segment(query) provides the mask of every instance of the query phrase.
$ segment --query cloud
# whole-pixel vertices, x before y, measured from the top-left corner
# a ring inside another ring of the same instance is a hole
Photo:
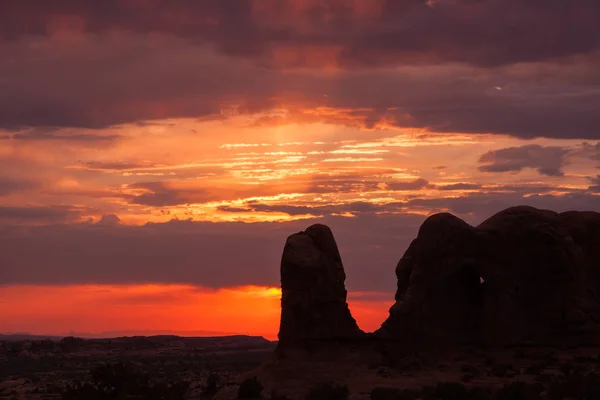
[[[503,149],[490,151],[484,154],[480,158],[478,162],[488,164],[478,167],[481,172],[518,172],[526,168],[536,168],[540,174],[550,176],[564,176],[562,169],[566,162],[565,156],[569,153],[569,148],[557,147],[545,147],[538,145],[526,145],[524,146],[507,148]]]
[[[442,185],[437,185],[434,187],[438,190],[446,191],[447,190],[475,190],[480,189],[482,188],[482,184],[472,183],[458,183],[454,184]]]
[[[279,123],[303,123],[322,122],[368,128],[387,126],[423,128],[433,132],[495,133],[525,138],[541,137],[598,139],[600,120],[595,105],[600,101],[598,55],[593,53],[555,63],[551,57],[492,68],[461,63],[428,61],[416,66],[404,61],[411,57],[383,57],[383,67],[372,54],[358,68],[338,66],[335,75],[320,66],[301,69],[265,64],[260,55],[218,50],[210,40],[191,40],[175,35],[151,35],[141,27],[115,32],[116,27],[125,20],[117,19],[108,30],[101,28],[105,22],[87,22],[85,26],[95,33],[84,33],[80,41],[71,43],[44,36],[7,35],[13,39],[0,41],[0,52],[12,62],[0,64],[0,76],[6,77],[0,82],[0,127],[13,130],[26,128],[63,127],[94,129],[168,118],[224,119],[233,106],[242,117],[281,109],[288,110]],[[493,59],[497,49],[486,39],[484,48],[474,43],[479,35],[463,41],[466,53]],[[97,16],[83,4],[70,7],[90,20],[117,17],[119,10],[103,13],[117,4],[109,5]],[[106,142],[117,139],[108,135],[99,139],[86,137],[99,136],[101,132],[72,130],[69,134],[70,140]],[[41,140],[69,140],[60,134],[20,133],[17,137]],[[231,34],[232,46],[240,45],[241,50],[253,50],[243,42],[251,36]],[[26,18],[36,15],[44,22],[46,5],[30,12],[16,4]],[[359,51],[341,49],[341,56],[358,58]],[[298,56],[299,63],[316,58],[307,49],[307,54]],[[412,53],[418,52],[415,36],[408,35]],[[208,28],[215,37],[223,32],[213,26]],[[195,14],[182,11],[177,12],[183,19]],[[447,35],[444,31],[442,51],[447,48]],[[425,14],[439,11],[420,6]],[[394,27],[393,21],[386,21],[386,31]],[[550,12],[545,8],[533,22]],[[478,2],[480,8],[495,1]],[[131,24],[140,16],[133,12]],[[342,36],[333,31],[332,40]],[[415,25],[414,29],[422,30],[425,25]],[[317,52],[309,42],[304,46]],[[374,52],[368,45],[365,54]],[[261,21],[248,20],[250,25]],[[265,47],[257,43],[256,50]],[[512,32],[512,28],[498,33]]]
[[[362,0],[350,2],[329,1],[255,0],[193,2],[188,0],[175,3],[158,0],[104,0],[100,6],[95,0],[71,0],[58,2],[5,0],[0,7],[0,35],[9,40],[16,40],[31,35],[73,40],[84,34],[105,34],[112,32],[158,33],[177,36],[199,43],[209,43],[224,53],[270,65],[303,66],[321,66],[332,64],[355,68],[388,65],[400,62],[459,62],[485,66],[561,58],[594,52],[600,48],[600,35],[595,27],[600,8],[596,0],[562,1],[552,3],[517,0],[439,1],[433,6],[427,0]]]
[[[114,141],[122,137],[118,135],[95,134],[73,133],[64,134],[55,128],[50,128],[38,127],[40,128],[29,129],[22,132],[14,134],[12,137],[13,140],[34,141],[65,141],[86,143],[84,142],[93,143],[105,143]]]
[[[573,150],[570,154],[577,157],[585,158],[596,161],[600,161],[600,142],[595,143],[597,144],[592,144],[585,142],[580,147]],[[599,165],[600,168],[600,162]]]
[[[184,221],[173,221],[168,223],[139,226],[86,224],[54,225],[28,228],[4,227],[0,230],[0,263],[4,266],[0,271],[0,280],[3,284],[138,283],[183,283],[215,288],[251,285],[278,286],[281,254],[287,236],[304,229],[313,222],[259,223],[211,223]],[[404,248],[408,244],[424,217],[405,215],[383,219],[373,216],[357,219],[329,217],[320,221],[330,225],[334,231],[349,275],[349,288],[370,291],[383,289],[394,291],[393,270]]]
[[[379,171],[374,175],[384,175],[380,178],[373,177],[368,179],[364,176],[354,175],[340,175],[336,177],[328,177],[327,179],[317,178],[312,180],[315,182],[303,191],[305,193],[340,193],[365,192],[381,190],[385,189],[393,191],[413,191],[420,190],[428,186],[429,182],[423,178],[419,178],[412,180],[402,181],[385,178],[386,171]]]
[[[399,212],[403,207],[403,203],[399,202],[392,202],[380,204],[359,201],[353,202],[320,206],[307,206],[289,205],[267,204],[252,202],[247,203],[247,208],[223,206],[218,207],[219,211],[237,213],[246,212],[284,213],[293,216],[303,215],[322,216],[331,216],[345,213],[360,214],[365,214],[383,212]]]
[[[426,187],[429,183],[427,180],[420,178],[415,180],[406,182],[388,182],[387,185],[388,189],[395,191],[401,191],[418,190]]]
[[[571,189],[540,185],[498,185],[500,186],[481,187],[478,191],[465,193],[457,197],[435,197],[431,198],[411,196],[402,201],[392,201],[384,203],[358,202],[324,205],[289,205],[267,204],[252,202],[247,203],[245,208],[224,206],[218,208],[221,212],[244,213],[258,212],[269,213],[284,213],[292,216],[307,215],[315,217],[331,217],[348,213],[360,218],[372,215],[387,216],[391,217],[396,214],[417,213],[423,215],[439,212],[451,212],[472,221],[489,216],[506,208],[521,204],[546,209],[553,209],[558,211],[585,210],[600,211],[600,201],[589,191],[594,191],[595,186],[590,187],[587,192],[583,189]],[[561,191],[561,195],[553,194],[557,191]],[[466,189],[452,189],[456,190],[468,190]]]
[[[588,187],[588,190],[592,192],[599,193],[600,193],[600,175],[598,175],[595,177],[589,178],[590,182],[591,180],[592,185]]]
[[[593,144],[585,142],[578,146],[566,147],[531,145],[526,145],[517,147],[513,147],[489,151],[479,157],[479,162],[486,164],[479,167],[479,170],[483,172],[518,172],[526,168],[536,168],[541,175],[552,176],[564,176],[563,167],[567,165],[572,161],[576,159],[593,160],[600,160],[600,142]]]
[[[112,226],[117,225],[120,223],[120,219],[117,215],[111,214],[109,215],[103,215],[100,220],[96,223],[96,225],[105,226]]]
[[[30,220],[44,218],[46,226],[13,226],[0,223],[0,281],[5,284],[148,283],[182,283],[216,288],[251,285],[274,286],[279,285],[279,266],[281,254],[286,237],[316,222],[328,224],[335,234],[347,272],[349,290],[366,292],[395,290],[394,267],[428,215],[435,212],[449,211],[476,225],[503,208],[521,204],[559,211],[578,210],[600,211],[598,197],[589,192],[575,192],[562,195],[525,195],[521,192],[472,193],[453,198],[413,199],[401,204],[392,203],[379,205],[360,203],[336,206],[311,212],[324,214],[323,218],[279,223],[202,222],[182,221],[134,226],[119,224],[117,217],[104,217],[102,224],[80,223],[58,224],[77,212],[69,208],[0,209],[0,220],[7,216]],[[248,208],[274,212],[305,212],[307,209],[281,208],[253,203]],[[354,211],[356,216],[348,219],[326,213]],[[406,210],[420,213],[407,215]]]
[[[96,161],[81,161],[77,167],[86,170],[91,171],[114,172],[130,171],[150,169],[155,169],[159,166],[156,166],[146,163],[122,162],[112,161],[114,162]]]
[[[0,196],[6,196],[15,192],[25,191],[34,189],[40,186],[38,183],[30,180],[24,179],[18,179],[0,176]]]
[[[203,203],[213,198],[204,188],[177,188],[173,187],[167,182],[141,182],[128,185],[128,190],[142,190],[143,193],[137,194],[125,194],[124,197],[134,204],[144,205],[156,207],[173,206],[192,203]]]
[[[81,215],[83,210],[76,207],[64,205],[57,205],[53,206],[32,206],[28,207],[10,206],[0,206],[0,222],[7,224],[47,224],[64,223],[76,221]]]

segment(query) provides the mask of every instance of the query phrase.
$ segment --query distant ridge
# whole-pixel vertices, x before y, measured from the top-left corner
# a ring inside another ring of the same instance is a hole
[[[24,333],[17,333],[13,334],[0,334],[0,341],[11,341],[34,340],[49,340],[58,341],[64,338],[65,336],[41,335],[36,335]]]
[[[245,335],[233,332],[205,331],[201,330],[193,331],[183,331],[185,332],[177,331],[177,332],[169,330],[152,330],[148,329],[146,330],[120,330],[97,332],[98,333],[88,332],[74,332],[76,331],[69,332],[60,336],[74,336],[84,338],[109,338],[130,336],[168,336],[191,337],[216,337]]]
[[[261,336],[239,335],[225,335],[203,336],[187,336],[167,334],[149,335],[122,335],[92,336],[81,335],[76,333],[58,336],[54,335],[38,335],[23,333],[16,333],[14,334],[0,334],[0,341],[16,341],[39,340],[48,340],[59,341],[66,337],[78,337],[87,340],[133,340],[142,339],[162,341],[168,340],[217,341],[230,341],[228,340],[252,342],[256,344],[262,343],[267,344],[275,343]]]

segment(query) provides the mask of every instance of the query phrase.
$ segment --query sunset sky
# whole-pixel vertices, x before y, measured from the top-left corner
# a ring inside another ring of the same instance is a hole
[[[433,213],[448,211],[475,225],[505,207],[522,204],[555,210],[600,210],[600,3],[592,0],[30,0],[0,1],[0,332],[99,335],[170,333],[193,335],[239,333],[276,338],[279,321],[279,262],[286,237],[317,222],[328,224],[336,237],[346,270],[351,310],[363,330],[375,330],[386,317],[395,289],[394,268],[424,219]]]

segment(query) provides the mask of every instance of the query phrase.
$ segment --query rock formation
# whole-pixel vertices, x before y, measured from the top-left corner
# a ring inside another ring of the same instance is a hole
[[[431,216],[425,221],[396,268],[398,283],[395,304],[391,307],[389,317],[378,331],[369,336],[371,343],[390,343],[408,347],[456,346],[462,344],[512,345],[529,343],[546,344],[600,342],[600,214],[591,212],[576,212],[558,213],[527,207],[514,207],[500,212],[474,228],[451,214],[444,213]],[[309,341],[364,339],[346,305],[345,275],[338,250],[330,230],[322,225],[314,225],[305,231],[289,237],[285,247],[281,266],[283,294],[280,345],[301,344]]]
[[[316,224],[303,231],[288,237],[284,249],[281,264],[282,309],[279,335],[279,348],[304,348],[324,342],[339,342],[357,339],[364,335],[351,315],[346,301],[345,274],[340,254],[331,230],[326,226]]]

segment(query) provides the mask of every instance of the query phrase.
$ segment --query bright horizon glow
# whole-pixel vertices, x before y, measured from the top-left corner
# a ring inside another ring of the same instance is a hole
[[[59,336],[77,334],[89,337],[97,337],[111,333],[118,336],[164,334],[196,336],[247,335],[262,336],[270,340],[276,340],[279,326],[281,289],[272,287],[249,286],[223,289],[211,289],[187,285],[146,284],[142,285],[78,285],[56,286],[16,285],[0,287],[0,321],[1,333],[23,333],[39,335],[55,335]],[[370,331],[377,329],[386,317],[393,298],[390,294],[390,301],[363,301],[350,299],[349,304],[355,318],[363,330]]]

